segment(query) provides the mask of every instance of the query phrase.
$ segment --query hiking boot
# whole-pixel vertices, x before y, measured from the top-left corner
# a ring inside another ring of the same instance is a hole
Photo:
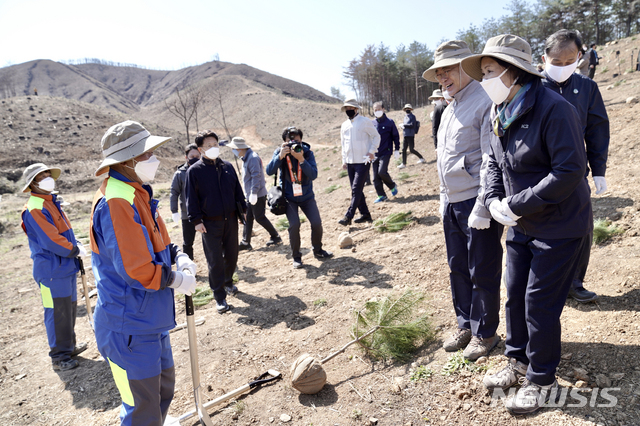
[[[543,407],[552,398],[554,403],[558,396],[559,390],[559,386],[556,379],[551,385],[541,386],[536,384],[525,379],[521,388],[512,396],[505,400],[505,407],[513,414],[525,414],[532,413]]]
[[[294,269],[298,269],[302,268],[303,264],[301,258],[302,257],[294,257],[293,260],[293,267]]]
[[[276,237],[271,237],[271,239],[266,242],[266,245],[267,247],[280,244],[282,243],[282,240],[280,236],[278,235],[274,236]]]
[[[391,188],[391,193],[394,197],[395,196],[398,194],[398,189],[397,185],[392,189]]]
[[[349,218],[345,216],[344,218],[338,221],[339,224],[343,226],[347,226],[351,225],[352,219]]]
[[[587,303],[592,302],[598,299],[598,295],[594,292],[586,290],[583,286],[574,288],[573,286],[570,290],[568,296],[574,299],[580,303]]]
[[[371,215],[363,215],[358,218],[354,220],[354,223],[358,223],[373,222]]]
[[[79,366],[79,361],[72,359],[67,359],[65,360],[56,360],[52,361],[52,364],[53,370],[60,371],[65,371],[73,369]]]
[[[387,200],[387,197],[385,196],[378,196],[374,202],[374,204],[377,203],[379,203]]]
[[[528,366],[514,358],[510,358],[506,366],[501,370],[495,374],[487,375],[483,378],[483,383],[486,388],[490,390],[497,388],[504,390],[518,383],[519,381],[524,380]]]
[[[421,164],[426,162],[427,161],[423,158],[420,158],[417,162],[416,164]]]
[[[221,303],[216,302],[216,308],[218,313],[221,314],[230,310],[230,308],[226,301],[227,300],[223,300]]]
[[[320,250],[316,252],[314,252],[314,257],[317,259],[322,260],[327,259],[333,257],[333,253],[324,250]]]
[[[228,294],[226,295],[234,296],[237,294],[238,290],[237,286],[233,285],[229,286],[224,286],[225,292]]]
[[[81,342],[76,345],[74,349],[70,354],[71,357],[75,356],[85,351],[88,347],[87,343],[83,342]]]
[[[444,350],[448,352],[453,352],[466,347],[472,336],[472,332],[468,329],[462,328],[458,328],[456,332],[446,340],[444,341],[443,346]]]
[[[240,251],[247,250],[249,251],[252,250],[252,246],[248,243],[244,241],[241,241],[238,246],[238,250]]]
[[[471,340],[465,349],[463,353],[464,358],[468,360],[473,361],[477,360],[480,356],[487,356],[493,348],[497,345],[500,340],[500,338],[497,334],[492,337],[486,338],[480,338],[476,336],[472,336]]]
[[[396,167],[399,169],[404,169],[406,167],[405,164],[401,164]]]

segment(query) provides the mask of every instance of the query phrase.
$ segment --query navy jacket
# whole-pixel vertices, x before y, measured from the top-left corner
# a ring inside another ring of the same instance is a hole
[[[186,207],[186,196],[184,188],[185,186],[186,173],[189,167],[189,163],[185,163],[178,168],[173,177],[170,189],[170,208],[172,213],[178,213],[178,205],[181,213],[181,219],[184,220],[188,219]]]
[[[448,104],[445,102],[444,104],[436,106],[434,109],[432,124],[432,136],[434,140],[434,145],[437,150],[437,133],[439,128],[442,115]]]
[[[541,81],[544,86],[560,94],[576,108],[581,122],[586,149],[588,164],[593,176],[605,176],[610,136],[609,120],[602,97],[596,82],[586,76],[574,73],[569,79],[562,83],[555,82],[545,73],[546,78]]]
[[[189,221],[197,225],[204,220],[236,219],[237,203],[241,203],[242,213],[246,212],[246,203],[242,188],[235,170],[231,164],[220,159],[213,160],[203,157],[187,170],[185,187],[186,195],[186,202]]]
[[[508,197],[508,205],[515,214],[521,216],[514,228],[518,232],[538,238],[554,239],[579,238],[591,232],[593,226],[589,187],[585,178],[586,159],[579,119],[575,109],[558,94],[544,87],[541,82],[536,80],[526,98],[523,107],[524,113],[507,128],[503,137],[492,136],[491,141],[491,153],[488,164],[484,202],[487,209],[493,200]]]
[[[300,166],[302,173],[302,177],[301,181],[303,194],[297,197],[293,196],[293,186],[287,160],[279,158],[281,148],[279,147],[275,150],[272,159],[266,167],[266,171],[268,175],[275,175],[280,169],[280,176],[279,180],[280,184],[283,189],[286,199],[298,203],[302,203],[314,197],[312,181],[318,176],[317,167],[314,154],[311,150],[309,145],[303,142],[303,155],[305,160]],[[293,171],[297,173],[298,167],[298,161],[292,156],[290,156]]]
[[[393,154],[394,146],[396,151],[399,151],[400,147],[399,142],[399,133],[394,121],[390,119],[384,113],[381,118],[372,120],[373,123],[380,135],[381,139],[376,155],[379,158],[383,156],[387,156]]]
[[[407,114],[406,113],[403,122],[404,125],[403,134],[404,137],[414,137],[416,132],[415,131],[417,126],[416,124],[416,120],[417,122],[415,115],[411,112]]]

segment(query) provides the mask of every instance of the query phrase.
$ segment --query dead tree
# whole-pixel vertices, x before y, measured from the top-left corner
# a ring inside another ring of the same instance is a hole
[[[204,91],[197,87],[189,86],[189,87],[181,89],[177,87],[175,90],[176,96],[172,102],[167,102],[165,99],[165,105],[168,111],[175,116],[180,119],[185,127],[188,144],[190,139],[189,132],[191,121],[195,119],[196,131],[199,131],[198,110],[201,107],[205,100],[205,96]]]

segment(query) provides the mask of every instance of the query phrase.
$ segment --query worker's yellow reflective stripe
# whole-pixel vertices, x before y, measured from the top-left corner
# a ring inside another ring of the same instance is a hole
[[[120,393],[122,401],[126,404],[133,407],[134,405],[134,400],[129,384],[129,382],[126,370],[125,370],[114,363],[108,358],[107,358],[109,362],[114,379],[117,387]]]
[[[39,197],[31,196],[28,201],[27,203],[27,207],[28,211],[30,211],[34,209],[38,209],[42,210],[43,208],[44,203],[44,199]]]
[[[127,200],[131,204],[133,204],[135,196],[135,188],[132,186],[122,181],[113,178],[109,178],[107,184],[105,191],[105,197],[107,201],[114,198],[121,198]]]
[[[41,283],[40,284],[40,288],[42,299],[42,301],[44,308],[54,308],[53,300],[50,288],[47,287]]]

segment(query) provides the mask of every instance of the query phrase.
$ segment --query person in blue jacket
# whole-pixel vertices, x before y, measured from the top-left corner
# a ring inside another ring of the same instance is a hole
[[[586,147],[586,153],[588,164],[586,178],[590,168],[597,196],[601,194],[607,190],[605,175],[608,156],[608,150],[610,138],[609,119],[600,91],[596,82],[585,76],[574,72],[582,55],[582,41],[577,31],[563,29],[548,37],[545,44],[545,53],[542,57],[545,65],[542,82],[544,86],[558,93],[575,107],[578,113]],[[581,303],[594,302],[599,297],[596,293],[585,289],[583,284],[589,262],[591,246],[591,239],[581,251],[580,262],[569,293],[570,297]]]
[[[381,138],[375,157],[372,163],[374,178],[374,187],[378,196],[374,203],[382,202],[388,200],[384,188],[384,184],[389,188],[393,196],[397,195],[398,189],[396,184],[388,173],[388,168],[392,153],[397,160],[399,157],[399,133],[394,121],[387,117],[383,102],[380,101],[373,104],[374,114],[376,118],[372,120]]]
[[[50,350],[49,354],[54,370],[71,370],[79,365],[78,360],[71,358],[88,348],[85,342],[76,345],[76,336],[74,331],[77,307],[77,296],[76,275],[79,270],[77,256],[87,256],[86,248],[76,239],[68,218],[64,212],[56,195],[52,193],[55,188],[55,183],[62,171],[58,168],[47,167],[44,163],[36,163],[27,167],[23,173],[24,186],[21,192],[30,192],[30,197],[22,213],[22,229],[27,235],[33,263],[33,276],[40,289],[44,311],[44,320]]]
[[[120,415],[121,425],[163,425],[174,393],[175,372],[168,330],[176,326],[174,289],[189,296],[195,289],[196,264],[170,240],[164,221],[158,211],[158,200],[153,198],[153,191],[148,182],[153,181],[160,163],[153,151],[172,138],[153,136],[140,124],[133,121],[125,121],[108,128],[101,141],[103,161],[95,172],[96,177],[108,173],[94,197],[90,226],[92,266],[98,292],[98,299],[94,314],[95,334],[99,352],[109,364],[122,400]],[[171,271],[175,262],[178,271]]]
[[[288,232],[293,259],[293,267],[297,269],[303,267],[300,236],[300,220],[298,209],[302,210],[311,225],[311,240],[314,257],[320,260],[331,258],[333,254],[323,249],[322,244],[323,229],[320,215],[313,190],[313,180],[318,176],[317,167],[314,154],[309,145],[302,141],[303,131],[295,127],[287,127],[282,133],[283,144],[275,150],[272,159],[266,167],[267,175],[275,175],[280,171],[280,183],[287,201],[287,207],[286,214],[289,224]]]
[[[419,125],[415,116],[411,104],[406,104],[403,108],[406,114],[404,118],[403,122],[400,126],[403,131],[402,163],[397,168],[402,169],[406,167],[407,155],[407,150],[408,150],[419,158],[417,162],[418,164],[425,163],[423,156],[415,149],[415,136],[417,133]]]

